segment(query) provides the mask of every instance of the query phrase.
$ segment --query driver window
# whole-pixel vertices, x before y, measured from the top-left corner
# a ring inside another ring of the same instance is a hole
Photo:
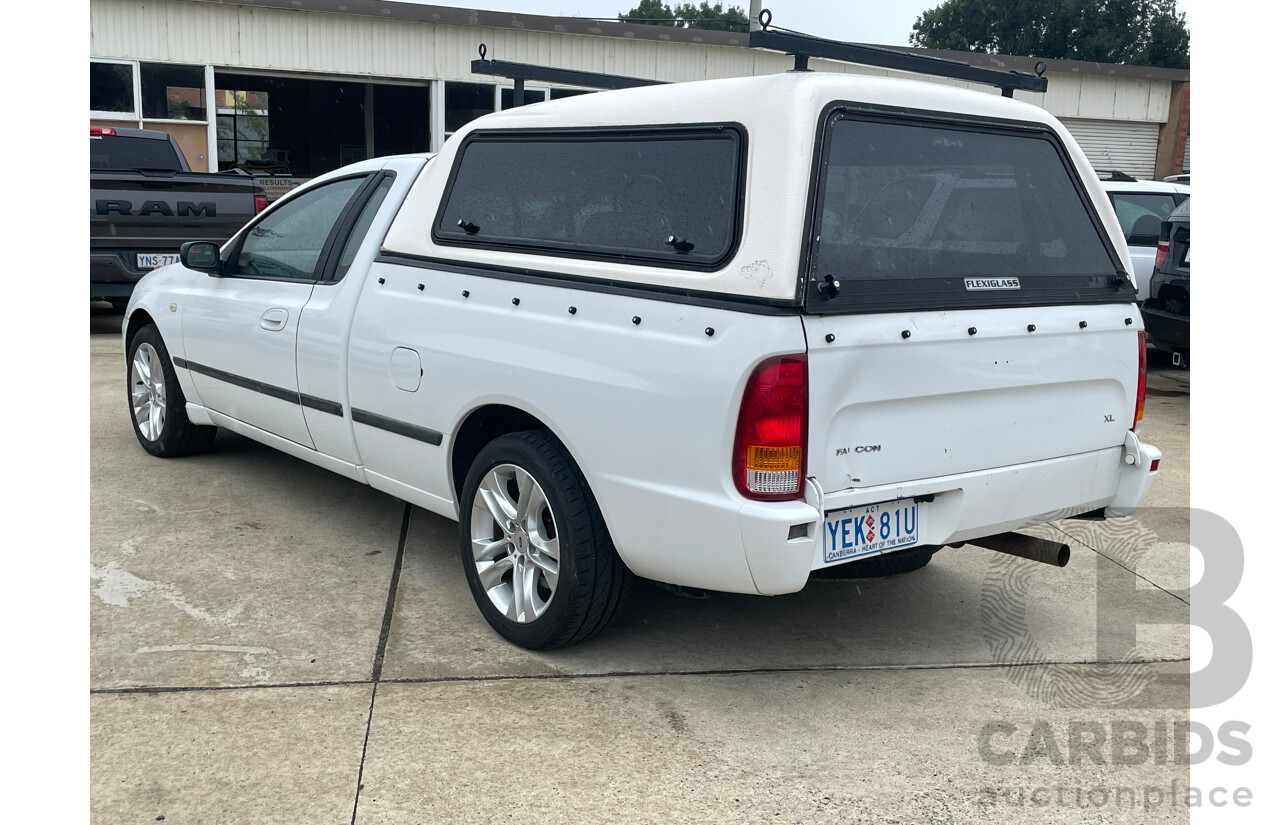
[[[341,180],[316,188],[283,204],[250,229],[241,245],[231,274],[298,280],[315,280],[318,261],[326,241],[346,204],[365,181],[364,176]]]

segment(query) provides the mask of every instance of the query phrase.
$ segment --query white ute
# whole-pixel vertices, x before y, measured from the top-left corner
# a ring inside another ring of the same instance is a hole
[[[460,552],[478,608],[499,634],[524,647],[564,646],[599,633],[618,609],[634,575],[685,587],[765,595],[799,591],[814,571],[845,563],[899,571],[922,565],[938,547],[969,541],[1041,558],[1045,549],[1008,532],[1067,515],[1127,516],[1150,488],[1161,453],[1137,439],[1145,389],[1145,343],[1123,236],[1102,187],[1076,143],[1051,115],[1031,104],[937,84],[820,73],[793,73],[588,94],[486,116],[461,129],[438,155],[367,160],[322,176],[281,199],[222,247],[189,243],[179,264],[154,271],[140,283],[127,310],[124,332],[132,418],[142,447],[161,457],[206,449],[221,426],[460,522]]]

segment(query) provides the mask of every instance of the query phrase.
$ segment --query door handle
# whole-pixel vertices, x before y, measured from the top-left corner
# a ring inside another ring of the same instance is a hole
[[[287,323],[288,319],[288,310],[281,308],[272,308],[263,313],[260,319],[260,326],[264,329],[270,331],[278,331],[283,329]]]

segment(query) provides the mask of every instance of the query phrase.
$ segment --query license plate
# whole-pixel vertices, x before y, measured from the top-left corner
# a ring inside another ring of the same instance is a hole
[[[842,562],[899,548],[918,544],[923,530],[924,507],[912,497],[828,512],[824,524],[824,563]]]
[[[178,263],[180,260],[178,253],[136,253],[137,268],[142,269],[151,269],[170,264]]]

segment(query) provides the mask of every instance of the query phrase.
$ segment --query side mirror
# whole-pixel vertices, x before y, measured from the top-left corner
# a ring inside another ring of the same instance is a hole
[[[203,271],[216,275],[221,269],[220,249],[217,244],[205,241],[191,241],[183,244],[180,249],[180,260],[183,266],[193,270]]]

